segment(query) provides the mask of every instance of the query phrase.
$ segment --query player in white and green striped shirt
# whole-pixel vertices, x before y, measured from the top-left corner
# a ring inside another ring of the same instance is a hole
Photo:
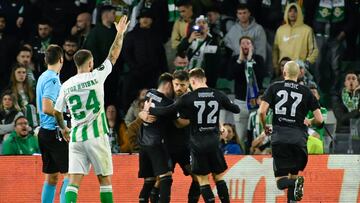
[[[54,114],[65,138],[70,141],[69,148],[69,168],[70,182],[66,190],[66,203],[72,203],[76,202],[79,185],[84,175],[88,174],[90,169],[90,164],[94,167],[94,171],[98,177],[100,185],[100,197],[102,203],[113,203],[111,179],[110,177],[113,173],[113,169],[111,153],[109,141],[106,135],[109,130],[105,115],[104,104],[104,83],[107,77],[112,72],[112,67],[115,63],[120,53],[123,41],[123,36],[128,26],[127,17],[125,16],[120,19],[119,24],[116,24],[117,34],[111,47],[107,58],[100,67],[93,70],[93,57],[90,51],[86,50],[80,50],[74,55],[74,59],[78,73],[63,84],[60,90],[59,96],[56,102]],[[72,127],[70,131],[64,124],[62,112],[66,104],[70,110],[72,119],[71,122]]]

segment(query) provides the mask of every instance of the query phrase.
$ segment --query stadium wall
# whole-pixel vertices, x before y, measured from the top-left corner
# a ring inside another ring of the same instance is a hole
[[[303,203],[360,203],[360,155],[319,155],[317,156],[310,156],[306,170],[301,175],[305,175],[305,187]],[[224,177],[228,185],[232,203],[282,203],[286,202],[286,193],[277,189],[272,169],[272,158],[268,156],[226,156],[229,167]],[[27,203],[40,202],[43,177],[41,170],[42,165],[40,156],[0,156],[0,203]],[[138,155],[113,155],[114,166],[113,185],[115,202],[124,203],[138,202],[138,194],[142,184],[142,180],[137,178],[138,166]],[[99,187],[95,176],[92,172],[90,175],[85,177],[80,188],[79,199],[79,203],[91,203],[99,202]],[[176,168],[172,190],[171,202],[182,203],[187,202],[187,194],[191,178],[183,176],[181,169]],[[57,197],[55,202],[58,202],[58,194],[60,190],[60,183],[57,188]],[[212,183],[212,188],[216,191]],[[220,202],[217,198],[216,202]]]

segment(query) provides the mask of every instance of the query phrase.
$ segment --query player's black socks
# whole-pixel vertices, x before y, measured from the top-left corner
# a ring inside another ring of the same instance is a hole
[[[159,199],[161,203],[166,203],[170,202],[171,187],[173,180],[172,181],[172,176],[165,176],[160,178],[160,187],[159,194],[160,192],[160,197]]]
[[[202,195],[205,202],[206,203],[215,203],[215,198],[210,186],[211,185],[202,185],[204,186],[200,186],[200,190]]]
[[[278,189],[283,190],[287,188],[294,187],[295,185],[295,180],[287,178],[288,177],[283,177],[285,178],[282,178],[278,180],[277,181],[277,185]]]
[[[141,191],[139,197],[139,203],[146,203],[148,202],[151,191],[156,181],[154,180],[145,180]]]
[[[288,203],[292,203],[297,201],[295,201],[294,191],[294,187],[292,186],[293,187],[289,187],[287,193]]]
[[[150,202],[153,203],[158,203],[159,201],[159,188],[155,187],[153,187],[152,191],[151,189]]]
[[[188,198],[188,203],[197,203],[200,197],[201,192],[200,191],[200,187],[199,183],[193,180],[189,189]]]
[[[216,182],[217,192],[219,197],[221,201],[221,203],[230,203],[228,189],[225,181],[223,180],[221,180]]]

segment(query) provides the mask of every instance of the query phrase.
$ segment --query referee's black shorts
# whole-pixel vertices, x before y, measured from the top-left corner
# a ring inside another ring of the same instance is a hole
[[[299,171],[303,171],[306,166],[308,159],[307,147],[293,144],[285,144],[279,143],[277,144],[273,144],[272,147],[273,165],[275,177],[287,176],[288,174],[297,175]]]
[[[178,149],[174,151],[170,151],[169,153],[171,161],[171,168],[173,173],[176,165],[178,163],[182,170],[184,175],[186,176],[190,175],[190,151],[187,146],[185,146],[181,149]]]
[[[55,130],[48,130],[41,127],[38,134],[38,139],[40,151],[42,155],[43,169],[42,168],[43,173],[50,174],[59,172],[62,173],[68,173],[68,155],[69,157],[68,148],[68,144],[62,137],[59,131]]]
[[[166,173],[170,171],[171,171],[171,162],[167,151],[165,146],[162,143],[161,145],[147,146],[140,146],[139,155],[139,170],[138,177],[140,178],[144,178],[155,177]]]
[[[191,166],[191,172],[196,175],[206,175],[210,173],[220,174],[220,173],[224,172],[227,168],[227,166],[225,158],[223,152],[220,148],[221,147],[214,147],[214,150],[207,150],[206,152],[202,152],[194,150],[190,150],[190,154],[191,158],[190,160]]]

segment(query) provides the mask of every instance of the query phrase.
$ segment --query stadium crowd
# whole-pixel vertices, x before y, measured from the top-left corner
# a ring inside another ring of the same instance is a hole
[[[261,101],[263,92],[272,82],[282,80],[283,65],[290,60],[296,61],[301,69],[300,82],[309,87],[322,106],[321,111],[324,117],[330,112],[334,113],[336,120],[336,132],[350,134],[350,126],[359,126],[360,112],[360,29],[356,22],[360,15],[360,0],[339,0],[335,1],[315,0],[153,0],[66,0],[62,1],[50,0],[0,0],[0,90],[1,94],[0,113],[0,142],[1,154],[31,154],[40,152],[35,140],[39,121],[35,98],[35,89],[38,77],[47,69],[43,55],[50,44],[60,45],[64,51],[64,63],[59,77],[62,83],[77,73],[73,56],[78,49],[89,49],[93,54],[95,67],[100,66],[107,56],[110,47],[116,35],[115,22],[123,15],[128,15],[131,20],[120,57],[115,65],[104,86],[106,113],[110,131],[109,135],[112,153],[133,153],[139,150],[138,138],[143,120],[137,116],[144,106],[146,90],[157,87],[157,80],[162,73],[178,70],[189,70],[200,66],[205,70],[208,86],[222,91],[229,95],[240,108],[240,113],[233,116],[228,124],[225,118],[227,113],[223,110],[222,129],[219,138],[222,142],[224,154],[271,154],[269,139],[264,133],[256,111]],[[308,151],[314,153],[324,153],[326,130],[314,127],[309,129]],[[271,124],[271,111],[267,117],[267,122]],[[309,120],[314,116],[308,113]]]

